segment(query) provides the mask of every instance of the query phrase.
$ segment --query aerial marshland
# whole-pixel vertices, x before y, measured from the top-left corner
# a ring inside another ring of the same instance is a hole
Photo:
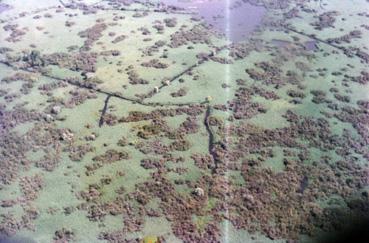
[[[162,1],[98,0],[0,0],[0,242],[217,242],[316,242],[344,229],[348,223],[369,216],[368,180],[369,176],[369,41],[369,3],[365,0],[166,0]]]

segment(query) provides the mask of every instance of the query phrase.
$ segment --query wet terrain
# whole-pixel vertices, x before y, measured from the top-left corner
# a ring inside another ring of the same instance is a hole
[[[344,0],[316,1],[311,0],[175,1],[86,0],[76,1],[39,0],[35,1],[1,0],[0,8],[0,242],[289,242],[319,242],[351,227],[367,220],[369,207],[368,189],[369,129],[369,24],[369,3],[364,0]]]
[[[245,40],[258,25],[259,25],[266,13],[266,8],[260,5],[254,5],[247,2],[228,0],[229,1],[221,0],[198,0],[194,1],[178,0],[165,0],[163,1],[159,1],[159,5],[162,4],[185,10],[192,13],[194,17],[201,18],[204,22],[215,30],[224,35],[226,39],[235,42],[241,41]]]

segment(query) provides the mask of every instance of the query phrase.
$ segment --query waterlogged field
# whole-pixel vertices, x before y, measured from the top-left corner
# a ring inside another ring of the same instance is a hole
[[[369,101],[369,13],[369,3],[364,0],[314,0],[173,1],[86,0],[74,1],[39,0],[35,1],[1,0],[0,8],[0,242],[240,242],[319,242],[368,217]]]

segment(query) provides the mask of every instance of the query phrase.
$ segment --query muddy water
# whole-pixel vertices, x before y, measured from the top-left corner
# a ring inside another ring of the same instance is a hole
[[[160,2],[168,5],[186,9],[187,10],[193,12],[216,30],[225,35],[227,39],[236,42],[244,40],[261,23],[262,19],[266,12],[265,7],[255,6],[241,1],[229,0],[163,0]]]

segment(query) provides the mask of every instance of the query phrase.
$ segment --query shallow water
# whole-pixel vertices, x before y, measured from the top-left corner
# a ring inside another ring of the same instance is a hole
[[[23,237],[12,237],[0,236],[0,242],[3,243],[36,243],[36,241],[34,241],[34,240]]]
[[[360,222],[365,226],[369,201],[369,114],[369,51],[368,3],[364,0],[343,1],[339,0],[319,1],[250,0],[240,3],[233,1],[160,1],[90,0],[73,1],[41,0],[34,1],[2,0],[13,9],[0,14],[0,242],[23,242],[29,240],[39,243],[90,242],[120,243],[125,242],[206,242],[245,243],[320,242]]]
[[[4,12],[11,9],[12,7],[11,6],[6,4],[0,3],[0,13]]]
[[[315,40],[311,41],[308,41],[304,43],[305,48],[310,51],[314,51],[318,49],[317,45],[317,41],[313,41]]]
[[[201,17],[206,23],[210,25],[219,32],[225,35],[228,40],[235,42],[245,40],[252,31],[254,31],[261,22],[266,12],[264,7],[252,5],[246,2],[235,0],[164,0],[160,2],[170,6],[176,6],[195,13],[195,16]]]

